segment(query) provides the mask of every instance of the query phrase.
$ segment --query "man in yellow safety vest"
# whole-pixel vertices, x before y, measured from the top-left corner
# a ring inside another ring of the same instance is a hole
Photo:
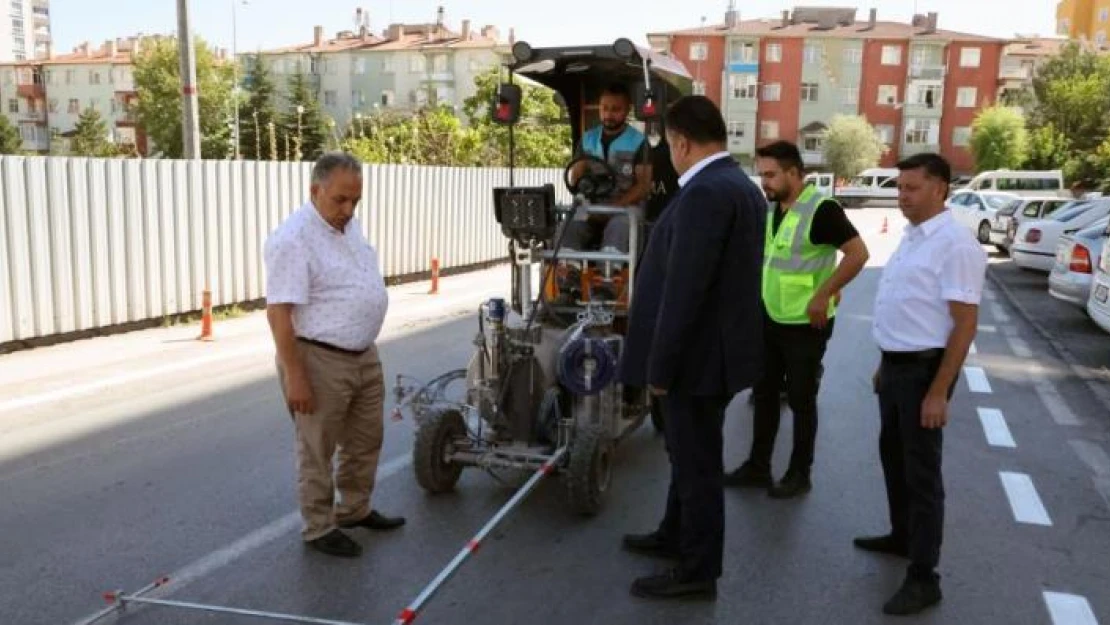
[[[761,380],[754,388],[753,442],[748,460],[724,478],[728,486],[767,488],[773,498],[790,498],[809,491],[817,430],[817,397],[823,356],[832,333],[840,291],[861,272],[869,257],[867,247],[839,203],[804,182],[804,165],[796,145],[780,140],[757,150],[758,169],[770,206],[766,229],[762,291],[764,314],[765,363]],[[777,484],[772,477],[771,457],[780,422],[780,393],[785,379],[787,400],[794,416],[793,449],[788,470]],[[838,251],[845,255],[838,265]]]

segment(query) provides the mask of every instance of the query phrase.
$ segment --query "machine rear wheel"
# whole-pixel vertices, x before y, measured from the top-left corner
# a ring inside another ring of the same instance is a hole
[[[614,447],[611,441],[600,428],[588,427],[579,429],[571,448],[566,477],[566,485],[571,506],[579,515],[592,516],[598,513],[611,486],[612,468]]]
[[[452,490],[460,477],[463,466],[446,459],[445,455],[448,445],[457,438],[466,436],[466,426],[461,414],[454,410],[441,410],[431,414],[420,423],[415,436],[414,457],[414,468],[417,480],[421,487],[431,493],[442,493]]]

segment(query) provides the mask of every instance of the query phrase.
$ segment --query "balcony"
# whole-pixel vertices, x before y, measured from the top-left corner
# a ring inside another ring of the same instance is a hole
[[[920,64],[922,65],[910,65],[908,73],[910,79],[925,80],[944,80],[947,73],[947,67],[943,65]]]
[[[1011,67],[1003,67],[1000,71],[999,78],[1004,81],[1014,81],[1023,82],[1031,80],[1033,76],[1032,69],[1027,66]]]
[[[46,120],[46,115],[45,111],[38,109],[34,110],[23,111],[20,115],[20,119],[22,122],[37,123],[44,123]]]
[[[49,11],[49,0],[32,0],[32,6],[33,10],[42,10]]]
[[[825,159],[822,151],[803,150],[801,153],[803,164],[807,167],[817,167],[825,164]]]
[[[422,81],[426,83],[431,82],[454,82],[456,78],[454,73],[449,71],[434,71],[425,75]]]
[[[22,83],[17,86],[17,96],[24,99],[39,100],[46,99],[46,90],[44,85],[40,82],[35,82],[33,83]]]

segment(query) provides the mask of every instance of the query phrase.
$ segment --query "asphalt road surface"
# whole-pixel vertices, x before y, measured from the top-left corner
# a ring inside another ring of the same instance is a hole
[[[197,328],[173,328],[63,345],[0,357],[0,624],[73,624],[103,608],[102,591],[136,589],[165,574],[172,581],[152,597],[374,624],[389,623],[512,495],[514,486],[468,470],[454,495],[427,497],[415,483],[411,467],[412,423],[389,421],[374,505],[386,513],[406,515],[409,524],[395,533],[356,532],[367,553],[358,560],[333,559],[302,547],[295,505],[291,425],[279,398],[264,319],[257,315],[219,325],[215,343],[192,342]],[[585,624],[886,623],[880,607],[903,579],[905,562],[856,551],[853,536],[887,530],[885,500],[877,447],[878,415],[869,380],[878,357],[869,335],[871,306],[881,266],[893,250],[904,222],[895,210],[852,211],[874,255],[864,275],[847,290],[826,364],[813,492],[798,500],[776,501],[759,492],[727,492],[726,572],[716,602],[657,603],[629,596],[630,582],[662,564],[620,550],[621,534],[651,530],[662,511],[668,471],[662,440],[647,424],[620,448],[614,491],[601,516],[584,520],[569,513],[558,481],[542,483],[431,601],[416,623]],[[948,511],[942,566],[943,604],[912,622],[956,624],[1110,624],[1110,419],[1087,389],[993,289],[972,354],[953,401],[945,458]],[[388,378],[401,372],[426,379],[466,361],[475,327],[473,312],[484,295],[505,289],[503,269],[444,280],[438,299],[400,288],[382,347]],[[103,621],[135,625],[248,624],[258,619],[149,607]],[[726,466],[742,461],[750,442],[750,413],[745,392],[732,403],[726,428]],[[790,420],[785,418],[774,463],[781,474],[789,454]]]

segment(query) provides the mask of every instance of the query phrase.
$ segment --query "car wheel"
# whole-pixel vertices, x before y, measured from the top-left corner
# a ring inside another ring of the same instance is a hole
[[[978,239],[980,243],[985,244],[989,243],[990,233],[990,227],[989,222],[984,221],[980,223],[978,230]]]

